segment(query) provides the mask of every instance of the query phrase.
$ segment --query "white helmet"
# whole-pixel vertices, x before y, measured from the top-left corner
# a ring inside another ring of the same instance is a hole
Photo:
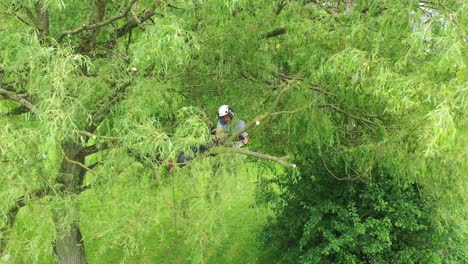
[[[222,117],[228,115],[232,118],[234,117],[234,113],[231,108],[227,105],[223,105],[219,107],[218,112],[218,117]]]

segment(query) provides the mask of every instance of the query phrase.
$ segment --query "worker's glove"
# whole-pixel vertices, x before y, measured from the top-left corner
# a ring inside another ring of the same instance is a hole
[[[240,136],[239,139],[239,141],[242,145],[243,146],[247,144],[248,142],[248,138],[246,138],[242,136]]]
[[[212,135],[216,135],[217,131],[217,128],[216,127],[212,127],[210,130],[210,134]]]

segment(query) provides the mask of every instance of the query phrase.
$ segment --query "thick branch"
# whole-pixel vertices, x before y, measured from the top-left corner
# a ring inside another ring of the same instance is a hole
[[[78,166],[89,172],[93,173],[94,171],[82,163],[81,162],[70,159],[63,151],[64,160],[67,161],[67,162]]]
[[[42,44],[47,43],[47,37],[48,39],[50,34],[49,23],[49,13],[47,8],[44,3],[43,5],[41,1],[37,1],[35,5],[36,17],[36,22],[35,24],[37,29],[39,33],[39,39],[41,43]]]
[[[157,4],[153,4],[150,8],[141,14],[137,16],[131,20],[126,24],[117,30],[115,35],[115,39],[117,39],[123,36],[129,32],[131,30],[152,17],[157,14],[161,16],[164,16],[155,12],[155,11]]]
[[[80,155],[84,156],[85,157],[103,150],[106,149],[108,149],[108,146],[106,145],[103,147],[99,146],[95,144],[95,145],[88,146],[84,148],[80,151]]]
[[[0,99],[8,99],[16,101],[22,105],[26,107],[30,110],[34,112],[35,112],[35,108],[33,104],[27,100],[23,98],[23,96],[18,95],[3,88],[0,88]]]
[[[76,29],[62,32],[57,38],[57,42],[61,42],[65,36],[68,36],[80,33],[84,31],[91,30],[95,30],[110,24],[115,21],[124,18],[128,13],[133,5],[137,0],[132,0],[129,5],[122,13],[115,16],[105,21],[89,25],[84,25]]]

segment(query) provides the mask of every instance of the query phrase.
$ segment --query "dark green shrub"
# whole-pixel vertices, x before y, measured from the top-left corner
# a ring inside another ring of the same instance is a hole
[[[316,167],[303,168],[300,177],[294,177],[290,171],[278,178],[277,183],[282,191],[280,198],[276,203],[276,215],[265,228],[261,238],[268,249],[278,256],[281,263],[427,263],[462,262],[464,253],[447,256],[447,252],[452,250],[445,243],[448,236],[433,228],[431,216],[433,201],[421,198],[417,184],[402,185],[384,172],[375,170],[372,180],[357,179],[353,181],[338,180]]]

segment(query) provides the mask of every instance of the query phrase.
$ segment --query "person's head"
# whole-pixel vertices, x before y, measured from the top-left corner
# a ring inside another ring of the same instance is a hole
[[[232,109],[227,105],[223,105],[219,107],[218,112],[218,118],[222,119],[224,123],[229,123],[234,117],[234,113]]]

